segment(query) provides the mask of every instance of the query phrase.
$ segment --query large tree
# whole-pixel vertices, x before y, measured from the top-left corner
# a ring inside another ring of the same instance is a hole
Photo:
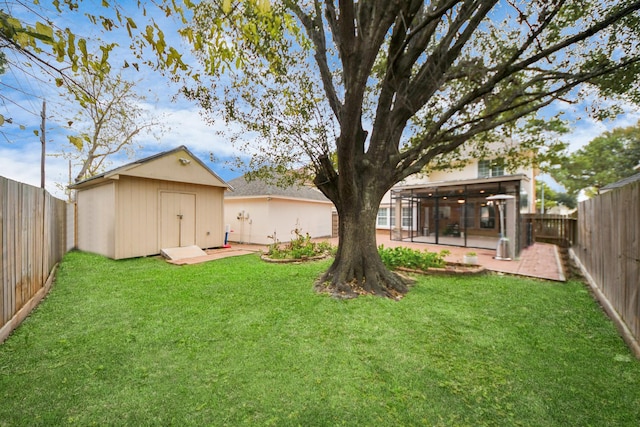
[[[82,73],[74,78],[76,84],[67,87],[69,103],[78,107],[72,119],[64,116],[64,112],[57,113],[62,122],[67,119],[71,133],[68,137],[71,149],[65,152],[66,157],[77,162],[80,166],[75,178],[75,182],[95,175],[103,170],[110,158],[119,153],[124,152],[131,156],[136,152],[136,139],[144,134],[163,131],[161,117],[153,116],[144,105],[146,98],[137,92],[135,83],[124,79],[120,74],[112,76],[89,73]]]
[[[589,197],[599,193],[599,189],[608,184],[613,183],[630,176],[637,172],[634,168],[640,164],[640,122],[633,126],[616,128],[596,137],[587,144],[574,152],[566,154],[566,158],[562,162],[561,168],[551,170],[554,178],[560,183],[566,187],[569,193],[576,195],[581,191],[585,192]]]
[[[505,156],[528,150],[544,151],[544,133],[550,126],[534,114],[559,99],[572,101],[585,93],[578,90],[585,83],[607,95],[622,95],[638,100],[639,1],[537,0],[439,0],[435,1],[353,0],[272,0],[186,2],[190,25],[181,32],[193,45],[211,79],[195,74],[198,84],[184,91],[215,117],[222,113],[229,122],[240,123],[258,148],[255,152],[263,165],[280,170],[295,166],[301,153],[313,166],[314,184],[335,204],[340,218],[339,246],[335,261],[319,281],[320,287],[336,294],[351,295],[362,292],[393,296],[407,292],[405,280],[385,268],[377,253],[375,222],[380,200],[392,186],[407,177],[444,162],[456,161],[463,153],[480,153],[494,141],[507,140],[521,143],[504,145]]]

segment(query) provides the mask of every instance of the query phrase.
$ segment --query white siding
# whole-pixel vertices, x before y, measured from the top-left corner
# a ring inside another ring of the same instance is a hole
[[[275,235],[280,242],[289,242],[294,236],[291,232],[298,227],[303,234],[309,233],[313,237],[330,237],[332,230],[332,204],[328,202],[317,202],[301,200],[260,197],[234,198],[225,198],[225,224],[229,224],[233,231],[229,237],[229,241],[262,244],[268,244],[273,243],[273,239],[267,237]]]

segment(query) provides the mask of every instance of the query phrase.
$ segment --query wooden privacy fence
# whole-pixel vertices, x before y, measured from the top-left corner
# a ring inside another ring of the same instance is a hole
[[[55,198],[42,189],[0,177],[0,240],[2,244],[2,253],[0,257],[0,343],[4,340],[46,293],[51,284],[54,268],[66,252],[67,204],[63,201]]]
[[[522,214],[521,238],[520,241],[523,242],[523,247],[529,246],[535,242],[543,242],[556,244],[562,247],[569,247],[575,242],[577,234],[577,219],[565,215],[533,214]]]
[[[623,324],[617,326],[622,329],[623,335],[628,332],[632,335],[632,342],[624,338],[640,358],[640,282],[640,182],[636,182],[580,203],[578,213],[578,232],[577,241],[574,245],[573,253],[581,265],[582,270],[599,297],[607,299],[602,304],[612,317],[618,317]]]

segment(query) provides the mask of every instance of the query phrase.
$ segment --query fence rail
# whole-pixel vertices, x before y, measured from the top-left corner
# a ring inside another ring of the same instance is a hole
[[[55,198],[42,189],[0,177],[0,240],[2,244],[2,253],[0,257],[0,343],[4,340],[11,331],[46,292],[47,283],[55,266],[62,258],[67,249],[66,238],[67,221],[66,217],[67,207],[65,202]]]
[[[636,349],[640,340],[640,182],[636,182],[580,203],[578,213],[578,238],[572,250],[590,277],[590,281],[606,299],[634,338]]]
[[[577,234],[577,219],[565,215],[545,214],[522,214],[522,231],[521,242],[525,242],[523,246],[528,246],[535,242],[542,242],[553,243],[563,247],[570,247],[575,242]]]

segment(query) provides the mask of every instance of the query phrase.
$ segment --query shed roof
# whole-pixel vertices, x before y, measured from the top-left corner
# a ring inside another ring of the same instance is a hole
[[[640,173],[638,173],[613,183],[609,184],[605,186],[600,189],[600,192],[604,192],[619,188],[634,182],[639,181],[640,181]]]
[[[229,185],[189,150],[183,145],[174,149],[156,154],[121,166],[69,186],[72,189],[79,189],[91,187],[112,180],[117,180],[121,176],[133,176],[143,178],[180,182],[227,188],[232,189]]]
[[[320,191],[312,187],[301,185],[295,185],[283,187],[272,184],[260,179],[254,179],[248,182],[245,176],[241,176],[230,181],[229,184],[233,187],[233,192],[225,194],[225,198],[272,197],[318,201],[325,202],[330,202]]]

